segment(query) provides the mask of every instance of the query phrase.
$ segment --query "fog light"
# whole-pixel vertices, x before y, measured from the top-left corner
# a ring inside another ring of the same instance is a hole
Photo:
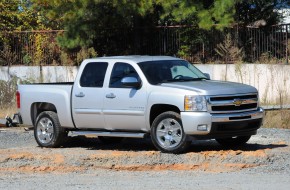
[[[207,131],[208,130],[208,126],[205,124],[201,124],[203,125],[198,125],[197,128],[198,131]]]

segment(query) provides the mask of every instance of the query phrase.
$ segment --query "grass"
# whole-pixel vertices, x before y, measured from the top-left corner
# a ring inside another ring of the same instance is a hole
[[[266,128],[279,128],[290,129],[290,110],[288,109],[284,109],[286,110],[276,110],[266,111],[264,121],[263,127]]]
[[[0,119],[4,119],[7,115],[10,117],[14,116],[12,115],[18,112],[17,108],[15,107],[9,107],[11,108],[1,109],[0,110]]]

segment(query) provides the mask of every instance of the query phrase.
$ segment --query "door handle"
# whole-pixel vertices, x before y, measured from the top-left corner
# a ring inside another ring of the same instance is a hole
[[[106,98],[108,98],[112,99],[116,97],[116,95],[112,93],[109,94],[108,95],[107,93]]]
[[[76,97],[84,97],[86,95],[82,92],[78,93],[80,94],[75,94]]]

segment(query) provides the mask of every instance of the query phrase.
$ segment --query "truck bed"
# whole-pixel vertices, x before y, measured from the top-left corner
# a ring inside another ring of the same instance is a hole
[[[18,91],[20,94],[21,106],[20,111],[22,115],[22,119],[24,124],[32,125],[33,123],[31,116],[32,109],[34,109],[34,106],[38,107],[44,104],[49,104],[54,106],[58,114],[61,125],[69,128],[73,128],[74,126],[72,122],[71,109],[71,103],[70,105],[71,97],[71,93],[73,85],[73,82],[64,82],[60,83],[40,83],[30,84],[18,85]]]

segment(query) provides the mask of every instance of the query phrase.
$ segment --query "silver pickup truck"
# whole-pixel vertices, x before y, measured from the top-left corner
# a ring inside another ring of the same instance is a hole
[[[125,137],[142,138],[146,136],[151,136],[152,141],[156,148],[163,152],[174,153],[184,152],[192,140],[207,139],[214,139],[223,146],[236,146],[244,144],[250,139],[251,135],[255,135],[262,123],[264,112],[259,106],[257,89],[251,86],[237,83],[210,80],[208,75],[203,73],[187,61],[177,58],[166,56],[116,56],[88,59],[84,60],[80,67],[74,83],[59,83],[19,85],[17,95],[17,104],[24,124],[34,126],[34,136],[40,147],[59,147],[65,140],[69,132],[73,135],[94,135],[104,142],[118,142]]]

